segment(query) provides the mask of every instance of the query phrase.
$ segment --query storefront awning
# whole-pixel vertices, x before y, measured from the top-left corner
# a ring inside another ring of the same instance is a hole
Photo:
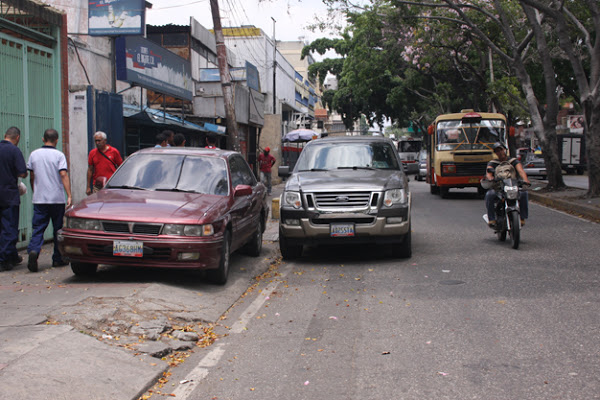
[[[208,132],[208,130],[201,126],[184,120],[175,116],[159,110],[146,107],[142,112],[138,106],[123,104],[123,116],[146,124],[166,125],[165,129],[169,126],[171,126],[191,131],[200,132]]]

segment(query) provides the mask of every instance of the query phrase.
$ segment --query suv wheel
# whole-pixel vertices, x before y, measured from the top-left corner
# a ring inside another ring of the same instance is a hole
[[[298,258],[302,255],[303,245],[293,245],[289,244],[287,239],[282,233],[279,229],[279,243],[280,251],[282,255],[283,259],[290,260]]]
[[[408,232],[404,237],[402,243],[398,244],[392,244],[392,257],[397,258],[410,258],[412,254],[411,235],[411,226],[410,224]]]

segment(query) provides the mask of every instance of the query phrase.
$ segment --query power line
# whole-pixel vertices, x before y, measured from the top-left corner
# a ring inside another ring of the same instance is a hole
[[[183,4],[168,6],[154,8],[153,6],[152,10],[158,10],[174,8],[183,7],[195,4],[198,3],[205,2],[208,0],[197,0],[199,1],[190,2],[192,3]]]

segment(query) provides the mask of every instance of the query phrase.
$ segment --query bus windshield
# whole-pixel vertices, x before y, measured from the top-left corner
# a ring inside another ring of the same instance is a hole
[[[473,122],[461,120],[449,120],[437,122],[437,150],[479,150],[490,149],[492,144],[496,142],[505,142],[505,124],[503,120],[489,119],[484,119],[479,121]]]

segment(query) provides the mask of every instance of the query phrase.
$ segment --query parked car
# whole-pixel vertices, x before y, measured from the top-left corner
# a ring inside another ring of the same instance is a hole
[[[530,153],[526,156],[525,161],[521,161],[523,165],[524,170],[529,177],[535,176],[537,177],[541,177],[541,179],[546,179],[547,175],[546,167],[545,166],[545,162],[543,158],[538,156],[533,153]]]
[[[333,137],[311,141],[305,146],[291,175],[287,167],[280,167],[279,176],[289,176],[280,200],[279,244],[283,259],[292,259],[301,256],[304,244],[347,244],[380,243],[388,244],[393,256],[411,257],[411,198],[407,178],[403,170],[401,161],[391,140],[383,137]]]
[[[419,181],[426,180],[427,172],[427,159],[428,155],[427,150],[422,150],[419,154],[419,158],[418,162],[419,168],[418,172],[416,176],[416,180]]]
[[[209,279],[219,284],[226,283],[229,270],[230,254],[243,247],[253,256],[258,256],[262,248],[262,239],[268,213],[266,187],[258,182],[247,163],[239,153],[230,151],[172,147],[140,150],[127,158],[102,189],[66,212],[66,224],[59,234],[59,246],[63,255],[71,260],[71,267],[75,275],[93,275],[99,264],[192,269],[206,270]]]

